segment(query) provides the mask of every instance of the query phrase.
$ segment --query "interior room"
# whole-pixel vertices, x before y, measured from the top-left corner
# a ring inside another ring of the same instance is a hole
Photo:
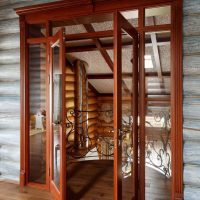
[[[14,0],[0,0],[0,200],[11,200],[116,200],[199,200],[200,192],[200,54],[200,5],[199,0]]]
[[[85,199],[113,199],[114,191],[114,167],[116,161],[121,178],[122,199],[132,199],[136,193],[136,182],[138,178],[138,171],[145,170],[145,199],[151,200],[156,199],[170,199],[172,175],[171,162],[171,108],[170,104],[171,86],[171,31],[160,28],[156,31],[144,31],[144,55],[139,57],[139,44],[138,40],[139,14],[138,10],[120,11],[120,16],[127,27],[132,27],[127,30],[122,28],[119,33],[119,45],[114,42],[114,34],[114,13],[88,16],[52,22],[52,38],[50,42],[50,50],[46,50],[47,44],[38,40],[46,35],[47,30],[44,24],[29,25],[29,47],[28,51],[29,57],[29,125],[29,142],[30,146],[28,182],[36,184],[46,184],[49,165],[46,163],[50,161],[50,167],[53,184],[57,191],[62,190],[63,186],[62,178],[66,175],[65,187],[67,198],[72,200]],[[145,9],[145,26],[171,25],[171,6],[165,6]],[[144,148],[142,148],[140,132],[138,128],[141,118],[139,105],[142,100],[141,92],[139,90],[139,80],[138,75],[142,72],[139,68],[139,62],[143,62],[145,93],[144,101],[146,106],[144,115],[145,119],[145,139]],[[119,115],[117,133],[119,138],[118,144],[118,162],[115,156],[115,115]],[[114,53],[115,49],[120,52],[119,61],[121,69],[116,74],[114,67]],[[64,44],[58,39],[53,39],[60,34],[61,29],[64,34]],[[61,66],[63,47],[65,52],[64,67]],[[145,165],[143,167],[141,157],[143,152]],[[115,112],[116,104],[121,113]],[[50,153],[47,152],[47,147],[50,142]],[[115,97],[119,102],[114,103]],[[119,91],[116,96],[115,89]],[[49,130],[51,137],[47,136]],[[136,36],[130,33],[135,32]],[[49,65],[49,70],[45,67]]]

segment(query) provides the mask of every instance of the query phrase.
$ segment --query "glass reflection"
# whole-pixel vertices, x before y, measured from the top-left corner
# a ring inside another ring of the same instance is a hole
[[[42,44],[29,45],[29,104],[29,109],[30,113],[29,118],[29,152],[30,150],[29,159],[29,171],[30,169],[29,177],[29,181],[31,182],[44,184],[46,181],[46,70],[45,66],[46,46]]]
[[[53,80],[52,81],[52,104],[53,124],[52,132],[53,130],[53,180],[58,189],[60,188],[60,144],[60,140],[61,126],[60,128],[61,122],[61,109],[62,107],[61,102],[62,98],[61,89],[62,91],[61,84],[61,75],[59,65],[59,51],[60,53],[59,45],[55,45],[52,49],[53,55],[52,53],[53,58],[52,75]]]
[[[162,32],[150,32],[145,35],[146,40],[145,49],[145,57],[146,89],[146,113],[145,146],[145,163],[146,165],[145,170],[146,192],[145,196],[147,200],[160,198],[161,194],[165,199],[170,199],[171,191],[171,134],[170,136],[171,128],[171,122],[170,89],[170,71],[171,61],[170,54],[171,56],[170,48],[171,50],[170,39],[170,31],[164,31]],[[161,42],[161,38],[165,40],[165,42]],[[152,191],[154,191],[154,195],[152,197]],[[156,76],[152,75],[156,72]],[[154,40],[157,43],[153,43]]]

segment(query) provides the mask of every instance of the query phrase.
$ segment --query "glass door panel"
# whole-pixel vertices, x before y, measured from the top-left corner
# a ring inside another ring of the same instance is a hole
[[[65,199],[65,195],[66,187],[65,189],[66,176],[65,161],[66,157],[65,140],[65,129],[66,131],[65,124],[65,101],[63,95],[65,84],[64,85],[65,77],[64,69],[65,65],[65,53],[64,36],[64,32],[62,28],[52,39],[50,42],[50,47],[51,69],[50,75],[51,83],[51,90],[50,88],[51,94],[51,139],[50,143],[51,155],[51,163],[50,167],[51,171],[51,191],[55,199],[59,199],[63,200]]]
[[[30,111],[29,120],[29,174],[28,181],[34,183],[41,184],[45,184],[48,182],[46,181],[47,177],[48,167],[46,163],[46,135],[47,131],[46,127],[47,123],[46,116],[47,105],[46,96],[46,89],[47,91],[46,84],[47,86],[46,79],[46,59],[45,61],[46,53],[46,44],[40,43],[42,44],[33,44],[29,45],[29,113]]]
[[[124,199],[126,200],[137,199],[138,193],[138,186],[137,188],[138,180],[138,34],[136,30],[120,13],[115,13],[115,31],[114,29],[115,37],[115,57],[114,78],[115,82],[114,115],[115,141],[115,158],[114,163],[115,177],[114,181],[115,185],[115,199]],[[130,42],[131,45],[127,46],[123,46],[125,40]]]

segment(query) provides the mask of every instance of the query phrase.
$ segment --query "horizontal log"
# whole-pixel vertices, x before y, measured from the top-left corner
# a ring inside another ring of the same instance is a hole
[[[1,116],[0,121],[0,125],[1,129],[8,129],[9,126],[9,129],[19,130],[20,128],[20,118],[18,117],[13,116],[15,117],[3,118]]]
[[[184,141],[196,141],[200,142],[200,130],[193,129],[187,128],[183,128],[183,133]]]
[[[19,64],[20,62],[20,49],[14,49],[10,50],[6,50],[0,51],[0,65],[3,64],[15,64],[13,63]]]
[[[187,15],[189,16],[184,16],[183,21],[184,26],[183,27],[183,32],[184,36],[200,35],[200,15],[197,16],[191,16]],[[200,12],[198,13],[200,14]]]
[[[183,61],[183,69],[184,75],[195,75],[195,76],[200,74],[200,56],[198,55],[192,55],[188,56],[184,56]]]
[[[20,30],[19,29],[19,19],[9,19],[7,20],[1,20],[0,23],[0,35],[6,35],[15,33],[18,38],[19,36],[19,34],[18,34]],[[19,42],[19,37],[18,40]]]
[[[183,127],[185,128],[197,130],[200,130],[200,119],[184,119]]]
[[[198,4],[199,6],[199,0],[184,0],[183,3],[184,1],[183,7],[183,11],[184,15],[195,15],[193,14],[197,15],[200,14],[199,8]]]
[[[70,91],[74,91],[75,90],[75,86],[74,83],[69,83],[65,85],[65,88],[66,92]]]
[[[20,156],[19,145],[16,146],[12,145],[8,145],[8,143],[5,145],[1,145],[0,151],[1,159],[1,163],[2,161],[2,160],[6,160],[14,162],[19,162],[20,158]]]
[[[184,200],[199,200],[200,192],[200,185],[199,187],[195,187],[191,185],[185,185],[184,190]]]
[[[12,82],[19,81],[20,79],[20,69],[19,64],[14,64],[12,65],[0,65],[0,80],[4,82]]]
[[[10,34],[6,35],[1,35],[0,38],[0,50],[4,50],[9,49],[7,50],[19,48],[20,46],[19,35],[17,34]]]
[[[7,82],[2,82],[0,85],[0,95],[9,96],[19,96],[20,92],[20,86],[19,82],[15,82],[15,83],[10,82],[6,83]]]
[[[74,75],[66,75],[65,80],[67,85],[68,82],[75,82],[75,78]]]
[[[183,51],[184,55],[200,54],[200,36],[190,36],[188,37],[184,37],[183,42]]]
[[[193,142],[189,141],[185,141],[184,144],[183,153],[184,151],[184,163],[187,164],[200,165],[200,146],[198,141]]]
[[[195,186],[200,187],[200,165],[185,165],[184,168],[184,184],[188,185],[192,185]]]
[[[14,114],[19,113],[20,109],[20,101],[19,96],[17,97],[6,97],[8,96],[2,97],[1,95],[0,100],[0,111],[1,115],[0,116],[3,116],[3,112],[4,114],[7,113],[12,113]]]
[[[18,129],[14,130],[9,130],[8,128],[5,130],[0,129],[0,146],[5,145],[11,146],[10,145],[18,147],[17,146],[19,147],[20,141],[20,131],[19,129],[17,130]]]
[[[95,98],[91,98],[91,96],[88,100],[88,104],[96,104],[97,103],[97,99]]]
[[[69,108],[74,107],[74,102],[72,101],[70,102],[66,102],[66,108]]]
[[[10,19],[19,20],[18,17],[18,16],[13,10],[13,5],[10,5],[5,7],[2,9],[1,7],[0,18],[1,22],[2,20],[6,20]]]
[[[6,160],[2,160],[1,163],[0,168],[0,172],[2,173],[0,177],[2,181],[3,179],[7,180],[18,181],[19,179],[19,174],[20,164],[18,160],[18,162],[14,162]]]
[[[186,101],[188,102],[184,102],[183,107],[183,114],[184,118],[191,119],[199,119],[200,117],[200,98],[196,100],[198,102],[193,103],[192,101],[190,102]]]
[[[72,98],[73,97],[74,99],[75,95],[75,91],[73,90],[71,91],[66,91],[65,93],[65,97],[68,98]]]
[[[200,96],[199,83],[200,85],[200,76],[191,76],[187,75],[189,76],[184,76],[183,83],[183,92],[185,97],[194,96],[198,96],[196,97]]]

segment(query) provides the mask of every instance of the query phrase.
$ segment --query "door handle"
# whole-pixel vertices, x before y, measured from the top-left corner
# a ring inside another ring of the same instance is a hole
[[[54,126],[59,125],[62,123],[59,121],[54,122],[52,123]]]

